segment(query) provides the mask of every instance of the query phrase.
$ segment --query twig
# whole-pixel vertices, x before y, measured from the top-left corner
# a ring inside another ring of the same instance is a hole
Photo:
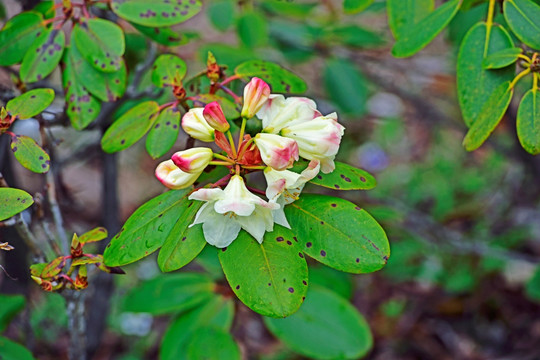
[[[85,293],[81,291],[70,291],[64,294],[67,304],[68,326],[70,337],[68,352],[70,360],[86,360],[86,329],[85,306]]]
[[[61,249],[63,254],[69,254],[69,241],[64,228],[63,217],[59,206],[56,197],[56,188],[52,169],[52,165],[46,175],[47,198],[50,206],[57,233],[59,237]]]

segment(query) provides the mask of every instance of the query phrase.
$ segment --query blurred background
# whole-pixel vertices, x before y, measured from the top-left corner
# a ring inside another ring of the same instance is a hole
[[[328,286],[347,299],[365,316],[374,336],[374,346],[366,359],[522,359],[540,359],[540,159],[524,152],[515,135],[517,103],[513,104],[493,136],[478,150],[468,154],[460,144],[466,132],[457,101],[455,85],[456,46],[474,23],[486,17],[486,2],[458,13],[448,29],[424,50],[410,59],[394,59],[389,52],[393,42],[387,23],[385,1],[376,1],[359,13],[346,13],[341,0],[266,0],[254,1],[204,0],[202,13],[175,28],[187,41],[185,45],[169,48],[153,45],[125,22],[119,21],[128,34],[126,57],[131,77],[135,66],[153,51],[175,53],[188,63],[188,77],[204,70],[208,51],[231,70],[245,60],[260,59],[276,62],[303,78],[309,84],[305,96],[313,98],[323,114],[336,111],[346,130],[338,159],[369,171],[376,176],[378,185],[374,190],[339,194],[367,209],[386,229],[393,252],[386,267],[375,274],[349,275],[310,262],[310,281]],[[63,183],[61,201],[68,227],[80,233],[97,226],[106,226],[113,234],[131,213],[145,201],[165,190],[152,174],[158,162],[147,155],[142,142],[118,154],[112,163],[118,165],[116,174],[104,170],[111,159],[100,152],[100,129],[77,132],[70,127],[58,126],[52,129],[58,141],[55,157],[59,164],[55,174]],[[100,276],[90,280],[90,298],[99,306],[110,309],[103,334],[89,324],[93,359],[155,359],[170,317],[128,312],[124,308],[126,294],[142,281],[162,276],[153,255],[125,268],[127,275],[114,278],[114,284]],[[0,240],[9,239],[17,250],[0,255],[6,273],[0,272],[0,294],[26,294],[27,303],[8,326],[0,305],[0,324],[5,336],[25,342],[39,359],[66,359],[66,323],[64,298],[56,294],[44,294],[29,278],[24,248],[11,229],[1,229]],[[266,331],[260,317],[239,303],[232,331],[247,359],[302,359]],[[41,179],[10,160],[5,141],[0,141],[3,174],[19,187],[34,192],[42,191]],[[4,20],[36,4],[31,0],[18,2],[3,0],[0,15]],[[203,257],[188,269],[212,269],[218,279],[222,270]],[[102,198],[118,197],[118,208],[104,217]],[[12,87],[9,72],[0,68],[0,86],[5,93]],[[134,105],[129,100],[112,111],[115,118]],[[118,176],[118,193],[108,188],[110,176]],[[32,133],[38,129],[27,121],[18,133]],[[63,100],[60,96],[53,105],[53,111],[62,112]],[[182,133],[173,152],[183,148],[186,138]],[[152,84],[147,73],[139,86],[144,89]],[[59,74],[54,73],[50,82],[60,90]],[[309,185],[304,191],[322,191]]]

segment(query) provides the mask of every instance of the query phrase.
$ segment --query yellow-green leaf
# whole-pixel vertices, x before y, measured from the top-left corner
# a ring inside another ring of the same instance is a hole
[[[5,220],[21,212],[32,205],[34,201],[31,195],[24,191],[19,189],[11,188],[0,188],[0,221]]]
[[[30,118],[40,113],[48,107],[53,102],[55,93],[54,90],[43,88],[41,89],[33,89],[9,101],[6,106],[6,110],[12,115],[16,115],[20,119],[25,119]]]
[[[50,157],[33,139],[27,136],[19,135],[12,135],[11,140],[11,148],[15,157],[21,165],[31,171],[38,173],[45,173],[49,170],[50,164]]]

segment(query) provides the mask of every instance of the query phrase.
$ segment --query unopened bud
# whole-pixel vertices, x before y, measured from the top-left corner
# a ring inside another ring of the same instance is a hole
[[[203,111],[203,115],[208,124],[214,129],[224,133],[230,129],[230,125],[226,119],[222,109],[218,102],[214,101],[206,105]]]
[[[213,152],[210,148],[200,147],[195,147],[182,151],[176,152],[171,158],[174,163],[178,168],[184,172],[191,174],[199,173],[203,171],[213,158]]]
[[[157,179],[170,189],[181,189],[186,188],[193,184],[197,179],[201,173],[190,174],[181,170],[176,166],[172,160],[168,160],[159,164],[156,169],[155,172]]]
[[[203,108],[192,108],[183,116],[181,125],[185,132],[194,138],[206,142],[214,142],[214,130],[206,121],[203,115]]]
[[[247,118],[252,118],[261,108],[268,99],[270,95],[270,88],[268,84],[262,80],[258,78],[254,77],[244,88],[244,96],[243,100],[244,102],[241,114],[242,117]]]

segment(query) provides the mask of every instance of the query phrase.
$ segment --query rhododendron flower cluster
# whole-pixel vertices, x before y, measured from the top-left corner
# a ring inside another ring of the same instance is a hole
[[[203,108],[192,108],[182,118],[182,127],[188,135],[203,142],[213,142],[223,151],[217,154],[207,147],[196,147],[177,152],[168,160],[158,165],[155,175],[164,185],[172,189],[183,189],[192,185],[208,165],[226,166],[230,170],[229,174],[209,187],[197,189],[188,198],[206,202],[198,212],[192,225],[201,224],[206,241],[212,245],[221,248],[228,246],[243,228],[261,244],[265,233],[273,231],[274,223],[290,228],[284,212],[284,206],[293,202],[298,198],[305,184],[320,172],[329,173],[335,169],[334,162],[345,128],[338,123],[336,112],[325,116],[319,112],[314,101],[303,97],[287,97],[270,93],[270,86],[259,78],[253,78],[244,88],[241,129],[235,143],[230,126],[218,102],[211,102]],[[250,188],[246,184],[245,175],[262,170],[266,182],[266,190]],[[262,121],[262,131],[253,136],[245,133],[247,121]],[[301,158],[310,160],[309,165],[300,173],[289,170]]]

